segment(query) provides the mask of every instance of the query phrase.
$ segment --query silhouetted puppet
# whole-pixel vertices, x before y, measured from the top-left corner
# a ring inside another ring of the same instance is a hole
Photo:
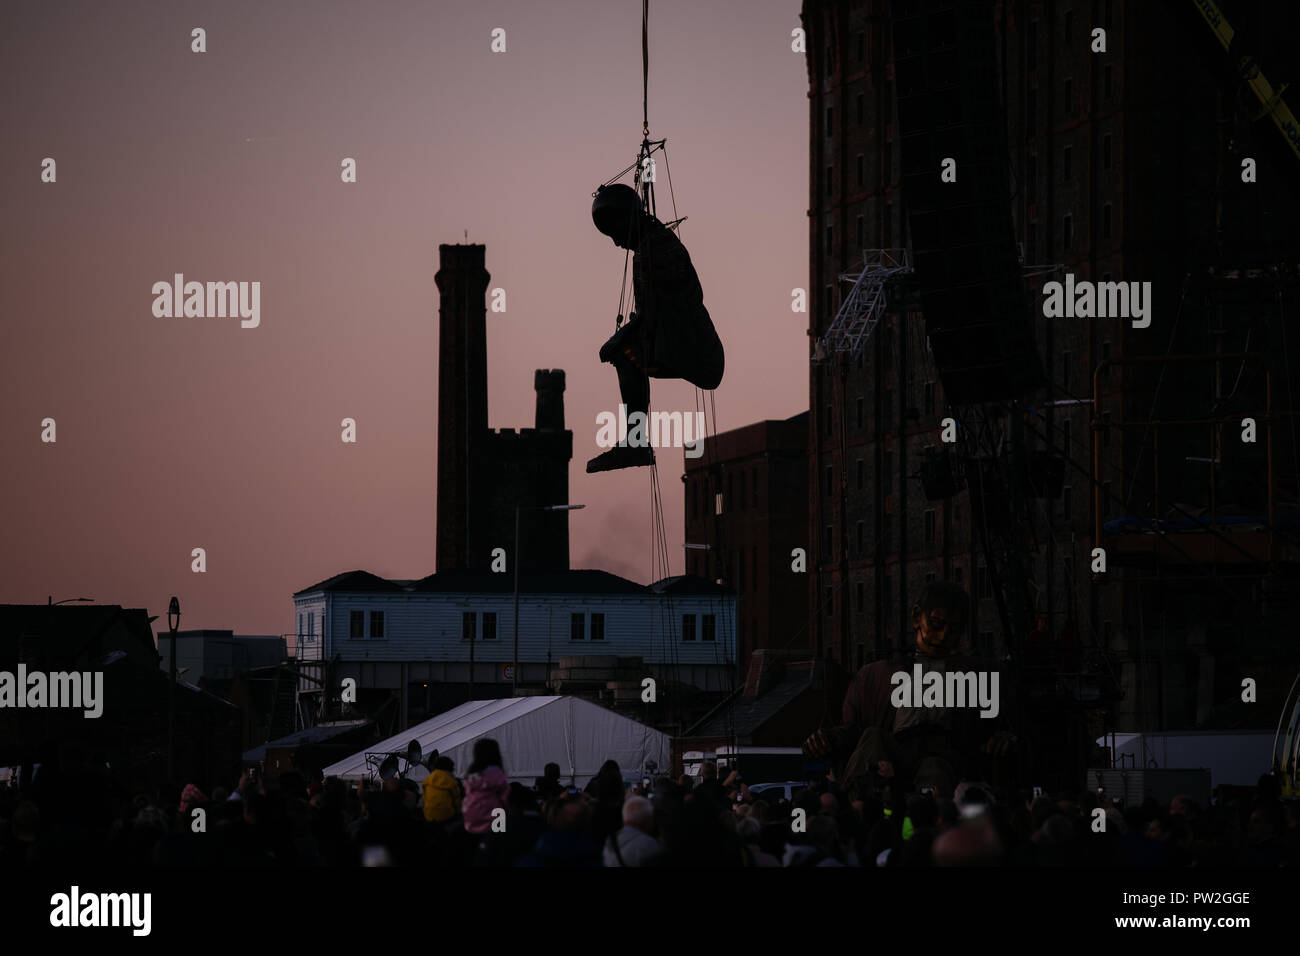
[[[600,361],[613,364],[618,375],[621,398],[630,422],[635,411],[649,416],[649,378],[681,378],[705,390],[716,388],[723,377],[724,351],[704,304],[702,291],[688,252],[674,233],[656,218],[645,211],[637,192],[625,184],[615,184],[599,188],[591,211],[597,230],[610,237],[617,246],[633,251],[633,290],[637,309],[600,349]],[[653,455],[651,447],[630,445],[626,441],[587,462],[588,473],[652,464]]]

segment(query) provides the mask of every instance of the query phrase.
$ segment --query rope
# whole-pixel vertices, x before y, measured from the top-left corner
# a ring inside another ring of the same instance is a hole
[[[647,138],[649,133],[648,120],[648,10],[649,0],[643,0],[642,34],[643,84],[643,136]]]

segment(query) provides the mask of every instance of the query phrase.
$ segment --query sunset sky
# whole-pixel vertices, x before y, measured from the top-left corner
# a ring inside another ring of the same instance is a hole
[[[506,289],[508,312],[488,315],[490,426],[532,426],[534,368],[566,369],[565,421],[575,434],[570,483],[572,565],[651,580],[650,470],[587,475],[600,412],[618,409],[616,374],[596,353],[613,329],[624,255],[591,225],[591,191],[634,160],[641,136],[640,0],[404,2],[65,3],[42,0],[0,7],[0,428],[3,483],[1,604],[85,597],[164,615],[171,594],[182,602],[182,625],[274,634],[293,630],[292,592],[354,567],[405,579],[434,571],[439,243],[483,242],[492,286]],[[790,49],[799,0],[651,0],[650,135],[666,138],[681,228],[726,352],[726,376],[716,395],[719,431],[807,409],[807,316],[790,312],[791,289],[808,284],[807,82],[804,58]],[[151,286],[179,272],[192,281],[261,281],[261,326],[245,330],[237,318],[155,318]],[[682,571],[682,452],[659,456],[673,571]],[[654,407],[694,411],[694,388],[655,380]],[[357,159],[358,183],[339,182],[342,158]],[[357,419],[358,444],[340,441],[342,418]],[[192,548],[206,548],[207,573],[190,571]],[[205,28],[207,53],[191,53],[192,28]],[[57,183],[41,182],[43,158],[57,160]],[[57,420],[57,443],[41,442],[43,418]],[[506,53],[491,53],[491,30],[506,30]],[[660,214],[672,209],[660,169]]]

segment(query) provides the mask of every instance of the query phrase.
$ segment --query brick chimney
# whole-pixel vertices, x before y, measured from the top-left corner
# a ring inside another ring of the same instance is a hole
[[[440,267],[434,278],[440,293],[440,329],[438,383],[438,434],[436,544],[436,571],[485,566],[489,550],[483,468],[487,436],[486,292],[490,277],[485,267],[485,245],[440,244]]]

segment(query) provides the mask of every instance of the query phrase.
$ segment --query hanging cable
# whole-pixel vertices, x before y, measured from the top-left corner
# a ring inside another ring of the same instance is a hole
[[[649,131],[648,122],[648,10],[649,0],[643,0],[642,34],[643,84],[643,137],[648,138]]]

